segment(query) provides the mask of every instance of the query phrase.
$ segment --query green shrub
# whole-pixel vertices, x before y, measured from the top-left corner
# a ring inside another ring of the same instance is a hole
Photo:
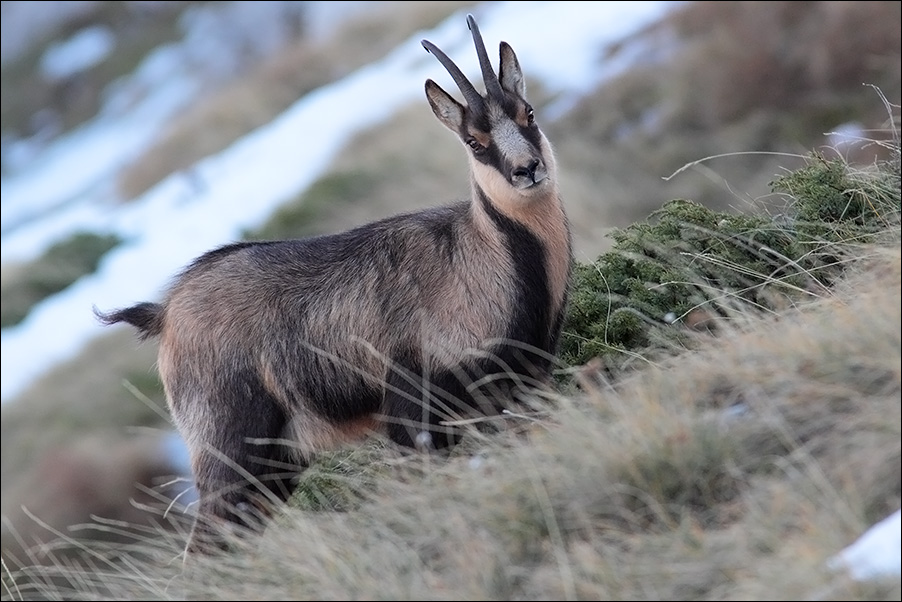
[[[673,200],[645,220],[613,232],[614,247],[591,263],[575,265],[570,304],[562,338],[561,358],[569,365],[583,364],[595,357],[604,358],[607,369],[620,369],[639,356],[648,358],[663,350],[684,347],[691,328],[709,328],[713,320],[751,309],[770,313],[824,292],[843,271],[843,248],[850,244],[866,244],[888,234],[898,236],[900,203],[898,162],[888,162],[871,171],[854,170],[842,162],[813,155],[804,167],[772,182],[773,191],[787,194],[790,200],[783,215],[737,215],[714,211],[689,200]]]
[[[387,471],[384,443],[374,440],[359,447],[321,453],[309,468],[303,472],[290,501],[290,506],[309,511],[346,511],[356,508],[368,495],[372,495],[380,477]]]

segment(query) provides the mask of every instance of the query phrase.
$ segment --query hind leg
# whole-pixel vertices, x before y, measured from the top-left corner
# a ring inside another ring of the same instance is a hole
[[[294,490],[298,476],[304,467],[289,448],[279,442],[286,424],[286,417],[274,399],[263,390],[246,382],[220,393],[219,397],[196,401],[191,408],[191,421],[182,421],[184,434],[191,452],[195,483],[199,496],[197,517],[188,545],[188,554],[225,548],[224,527],[241,531],[261,531],[275,504],[287,501]],[[250,391],[257,394],[245,397]]]

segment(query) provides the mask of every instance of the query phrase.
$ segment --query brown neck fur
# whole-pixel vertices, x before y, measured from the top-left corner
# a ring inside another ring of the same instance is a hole
[[[569,225],[556,180],[557,173],[553,153],[547,140],[543,138],[542,143],[548,177],[540,189],[521,192],[512,187],[497,170],[471,159],[472,180],[474,199],[480,189],[486,194],[496,209],[507,217],[523,225],[539,239],[545,247],[551,302],[551,315],[556,315],[561,308],[568,284],[572,251]],[[480,219],[477,223],[487,228],[494,228],[486,214],[479,210]]]

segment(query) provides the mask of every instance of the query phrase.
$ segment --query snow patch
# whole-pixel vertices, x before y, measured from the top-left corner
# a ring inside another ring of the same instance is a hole
[[[853,579],[861,581],[889,577],[899,577],[902,573],[902,509],[897,511],[871,527],[854,542],[828,561],[828,566],[834,570],[846,570]]]
[[[97,25],[83,29],[64,41],[52,44],[44,53],[40,62],[41,74],[50,81],[57,81],[69,78],[93,67],[104,61],[112,52],[116,45],[115,35],[109,28]]]

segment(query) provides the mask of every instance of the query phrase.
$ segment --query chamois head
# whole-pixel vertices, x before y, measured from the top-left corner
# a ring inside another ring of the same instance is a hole
[[[428,40],[422,40],[423,46],[440,61],[450,74],[463,95],[467,105],[461,104],[429,78],[425,84],[426,95],[434,113],[443,124],[458,135],[469,151],[471,164],[476,181],[490,196],[521,197],[513,200],[525,200],[546,189],[554,176],[554,161],[547,141],[535,122],[533,109],[526,99],[525,81],[517,58],[512,48],[505,42],[500,42],[500,66],[498,76],[493,70],[477,25],[470,14],[467,19],[479,60],[487,94],[481,95],[448,56]]]

